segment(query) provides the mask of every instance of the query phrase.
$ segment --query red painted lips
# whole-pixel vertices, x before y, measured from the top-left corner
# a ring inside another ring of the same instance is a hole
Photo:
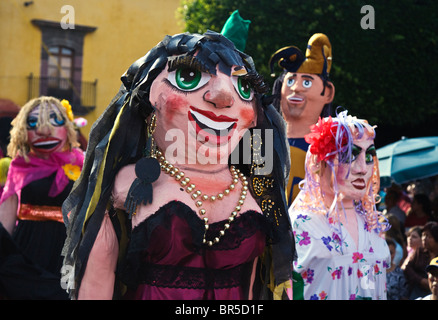
[[[214,113],[209,111],[203,110],[190,106],[188,113],[188,117],[190,121],[194,121],[196,124],[196,133],[204,136],[206,141],[213,141],[210,139],[216,139],[216,143],[219,145],[227,141],[231,138],[231,130],[235,128],[237,124],[238,119],[233,118],[223,115],[217,115]]]
[[[61,140],[51,137],[47,137],[49,138],[44,138],[38,139],[32,143],[33,148],[36,149],[41,152],[50,152],[55,148],[61,143]]]

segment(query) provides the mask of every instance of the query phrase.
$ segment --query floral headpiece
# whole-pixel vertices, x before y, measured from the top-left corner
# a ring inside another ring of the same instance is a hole
[[[67,115],[70,121],[72,121],[74,120],[74,116],[72,110],[72,108],[68,100],[64,99],[61,102],[62,105],[66,110]]]
[[[345,135],[345,129],[338,130],[339,125],[336,121],[335,123],[330,115],[328,118],[319,118],[318,122],[310,127],[311,133],[305,135],[305,141],[310,144],[310,152],[317,156],[318,162],[325,160],[326,161],[332,161],[337,153],[343,149],[346,145],[349,139]]]

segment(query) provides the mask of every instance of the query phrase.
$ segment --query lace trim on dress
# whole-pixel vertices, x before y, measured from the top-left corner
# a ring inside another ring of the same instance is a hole
[[[163,226],[168,229],[171,229],[172,216],[176,215],[185,219],[190,227],[194,241],[194,245],[198,251],[202,246],[202,242],[204,230],[204,223],[190,207],[182,202],[178,201],[172,201],[161,207],[158,211],[134,228],[131,235],[131,242],[128,254],[134,252],[146,250],[149,246],[150,236],[157,226]],[[228,250],[238,248],[242,241],[250,237],[260,230],[270,237],[272,233],[270,224],[267,218],[255,211],[249,210],[238,216],[227,231],[227,235],[223,237],[223,240],[209,249],[214,250]],[[222,231],[227,220],[212,223],[207,233],[207,238],[211,238],[221,230]]]
[[[246,276],[250,273],[251,263],[247,263],[230,269],[207,269],[165,265],[161,265],[145,264],[140,271],[139,280],[140,283],[158,287],[173,288],[196,289],[205,290],[231,288],[241,286],[242,282]]]
[[[170,229],[172,225],[172,217],[177,216],[183,218],[187,223],[190,228],[193,242],[191,250],[198,254],[204,254],[206,250],[232,250],[238,248],[243,241],[261,230],[269,239],[272,233],[272,227],[269,222],[269,220],[260,213],[250,210],[245,212],[236,218],[221,241],[210,248],[202,244],[204,228],[204,223],[190,207],[182,202],[178,201],[171,201],[163,206],[155,213],[135,227],[132,231],[125,261],[121,267],[120,277],[123,282],[129,286],[135,286],[145,279],[150,279],[149,275],[145,276],[144,266],[153,231],[159,226]],[[207,233],[207,238],[210,238],[222,230],[227,220],[212,223]]]

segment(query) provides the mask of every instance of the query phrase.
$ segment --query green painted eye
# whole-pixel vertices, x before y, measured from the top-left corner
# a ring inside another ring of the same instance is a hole
[[[354,145],[353,144],[352,151],[352,156],[350,160],[351,162],[355,161],[360,154],[362,149],[361,148]]]
[[[340,159],[342,163],[351,163],[357,159],[357,158],[360,154],[362,149],[359,147],[355,145],[352,146],[351,155],[348,154],[347,150],[345,150]]]
[[[176,72],[176,82],[178,86],[179,87],[184,90],[193,90],[199,84],[201,77],[201,72],[198,71],[193,69],[185,68],[183,69],[178,69]]]
[[[366,163],[369,164],[373,163],[374,162],[374,158],[372,158],[376,155],[376,151],[375,146],[372,146],[368,148],[366,152]]]
[[[175,71],[169,72],[168,79],[171,84],[175,87],[183,91],[193,91],[198,89],[204,85],[210,80],[211,76],[196,69],[188,67],[183,67],[181,68],[177,68]]]
[[[373,163],[373,156],[371,154],[367,153],[366,154],[366,163],[368,164]]]
[[[249,81],[242,77],[232,77],[232,81],[235,88],[239,95],[243,100],[250,101],[253,99],[253,91]]]

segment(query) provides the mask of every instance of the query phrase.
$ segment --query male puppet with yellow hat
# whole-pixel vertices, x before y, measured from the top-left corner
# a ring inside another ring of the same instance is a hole
[[[283,115],[287,123],[287,136],[289,141],[291,158],[291,167],[287,189],[288,206],[290,206],[299,191],[298,183],[305,177],[304,165],[305,157],[309,144],[304,140],[304,136],[310,132],[310,126],[318,122],[318,117],[329,116],[331,112],[330,107],[334,97],[335,91],[334,85],[329,81],[329,75],[332,59],[331,45],[327,36],[321,33],[316,33],[309,39],[305,57],[298,47],[291,46],[280,49],[271,56],[270,63],[271,72],[273,72],[276,61],[284,71],[276,80],[273,87],[274,100],[273,104]]]

